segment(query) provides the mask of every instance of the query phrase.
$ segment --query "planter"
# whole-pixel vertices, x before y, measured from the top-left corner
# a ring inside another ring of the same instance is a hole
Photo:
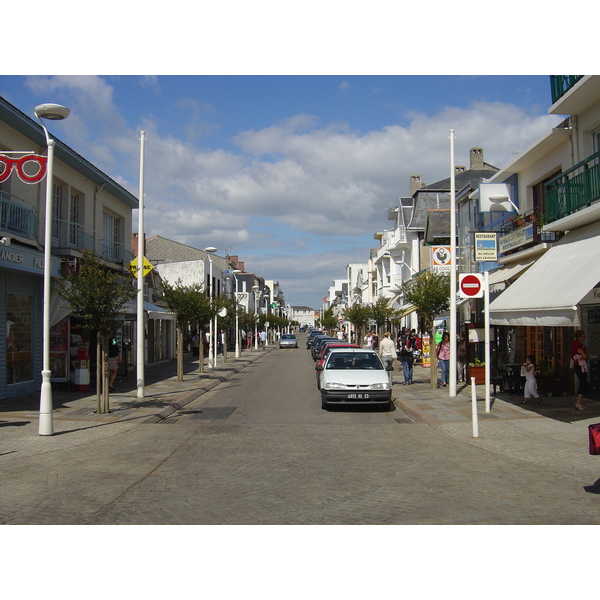
[[[468,366],[467,369],[467,383],[471,384],[470,383],[472,377],[475,377],[475,381],[476,385],[485,384],[485,366],[478,366],[474,367]]]

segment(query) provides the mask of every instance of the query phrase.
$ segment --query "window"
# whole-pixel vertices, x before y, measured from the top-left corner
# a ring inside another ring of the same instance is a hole
[[[69,223],[69,243],[71,247],[81,249],[80,244],[84,241],[79,239],[80,237],[80,212],[81,214],[80,205],[81,203],[79,194],[71,191],[70,198]]]
[[[103,229],[102,252],[102,257],[109,260],[118,261],[121,259],[120,244],[121,235],[120,237],[120,220],[115,216],[105,212],[103,215]]]
[[[546,213],[546,192],[545,187],[547,182],[561,173],[560,169],[542,181],[532,187],[533,199],[533,208],[537,210],[538,214],[543,215]]]
[[[7,302],[6,343],[7,384],[12,384],[32,380],[32,297],[28,295],[7,293],[6,298]]]
[[[60,227],[62,212],[62,186],[56,183],[53,183],[52,204],[52,243],[59,246],[60,234]]]

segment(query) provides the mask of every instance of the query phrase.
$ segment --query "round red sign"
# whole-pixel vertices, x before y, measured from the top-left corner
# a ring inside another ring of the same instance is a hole
[[[481,279],[475,275],[465,275],[460,282],[460,289],[463,295],[469,297],[478,295],[481,291],[482,285]]]

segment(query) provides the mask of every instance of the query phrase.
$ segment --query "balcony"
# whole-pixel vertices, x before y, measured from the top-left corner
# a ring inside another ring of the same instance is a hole
[[[0,190],[0,232],[16,235],[26,239],[34,239],[37,225],[37,217],[35,208],[31,205],[16,196],[6,193]]]
[[[85,249],[90,250],[94,250],[95,244],[95,236],[93,232],[87,230],[80,225],[59,219],[53,219],[52,230],[52,247],[57,249],[68,250],[76,250],[80,252]]]
[[[548,182],[546,186],[546,215],[548,223],[552,222],[572,214],[588,206],[600,198],[600,151],[582,161]]]
[[[126,249],[124,243],[114,242],[107,240],[99,240],[97,252],[100,257],[107,261],[127,265],[133,260],[134,256],[131,250]]]
[[[550,77],[551,81],[551,86],[552,104],[556,103],[559,99],[569,91],[583,76],[581,75],[555,75]]]

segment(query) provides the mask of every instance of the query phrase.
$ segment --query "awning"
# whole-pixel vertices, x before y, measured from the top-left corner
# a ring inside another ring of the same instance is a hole
[[[491,292],[497,291],[501,291],[507,287],[506,283],[518,276],[532,265],[534,260],[524,262],[515,264],[501,268],[489,274],[489,283]]]
[[[398,316],[402,318],[418,310],[417,307],[416,307],[411,304],[405,304],[398,312]]]
[[[496,299],[490,305],[490,323],[495,325],[526,326],[580,326],[576,305],[600,282],[600,262],[598,258],[598,245],[600,241],[600,223],[593,223],[568,233]]]
[[[144,310],[150,319],[175,320],[175,315],[161,307],[145,301],[143,303]],[[125,306],[122,312],[125,313],[127,321],[127,316],[137,315],[137,300],[134,299],[128,302]]]

